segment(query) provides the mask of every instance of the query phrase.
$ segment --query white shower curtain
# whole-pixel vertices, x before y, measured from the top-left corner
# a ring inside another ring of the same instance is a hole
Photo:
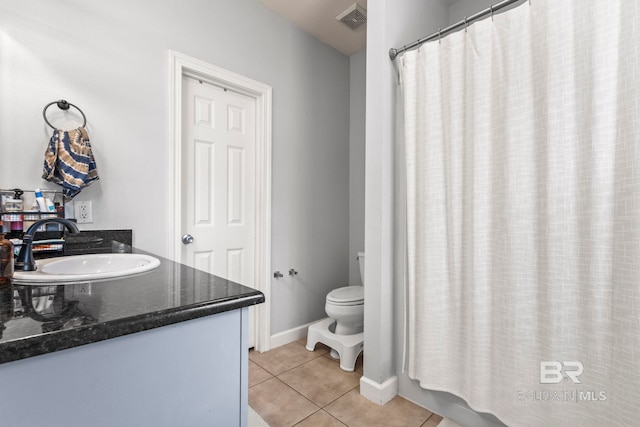
[[[399,60],[404,108],[407,182],[408,374],[425,389],[448,391],[463,398],[476,411],[493,413],[509,426],[633,426],[640,422],[640,0],[533,0],[514,9],[476,23],[464,30],[404,54]]]

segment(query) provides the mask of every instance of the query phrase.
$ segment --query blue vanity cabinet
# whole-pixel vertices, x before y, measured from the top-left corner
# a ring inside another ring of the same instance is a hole
[[[247,324],[248,308],[244,307],[72,348],[0,364],[0,403],[1,425],[26,426],[46,425],[72,427],[151,426],[155,427],[196,426],[247,426],[247,385],[248,371]]]

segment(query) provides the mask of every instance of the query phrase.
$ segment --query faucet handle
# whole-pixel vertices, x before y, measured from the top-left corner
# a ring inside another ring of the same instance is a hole
[[[33,236],[30,234],[24,234],[21,248],[17,258],[14,264],[16,270],[27,271],[35,271],[37,268],[34,261],[32,245],[33,240]]]

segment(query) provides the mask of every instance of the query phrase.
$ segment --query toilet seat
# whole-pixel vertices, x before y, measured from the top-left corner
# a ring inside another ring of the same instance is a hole
[[[326,297],[326,302],[334,305],[347,306],[360,305],[364,304],[364,286],[347,286],[332,290]]]

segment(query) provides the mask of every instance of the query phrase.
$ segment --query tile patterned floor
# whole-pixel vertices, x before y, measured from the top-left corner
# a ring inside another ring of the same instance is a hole
[[[300,340],[264,353],[249,352],[249,405],[272,427],[379,427],[436,427],[443,418],[398,396],[382,407],[362,397],[359,392],[359,381],[362,374],[362,356],[357,360],[355,372],[346,372],[341,370],[338,362],[329,356],[329,348],[321,344],[316,345],[316,351],[310,352],[305,349],[306,340]]]

